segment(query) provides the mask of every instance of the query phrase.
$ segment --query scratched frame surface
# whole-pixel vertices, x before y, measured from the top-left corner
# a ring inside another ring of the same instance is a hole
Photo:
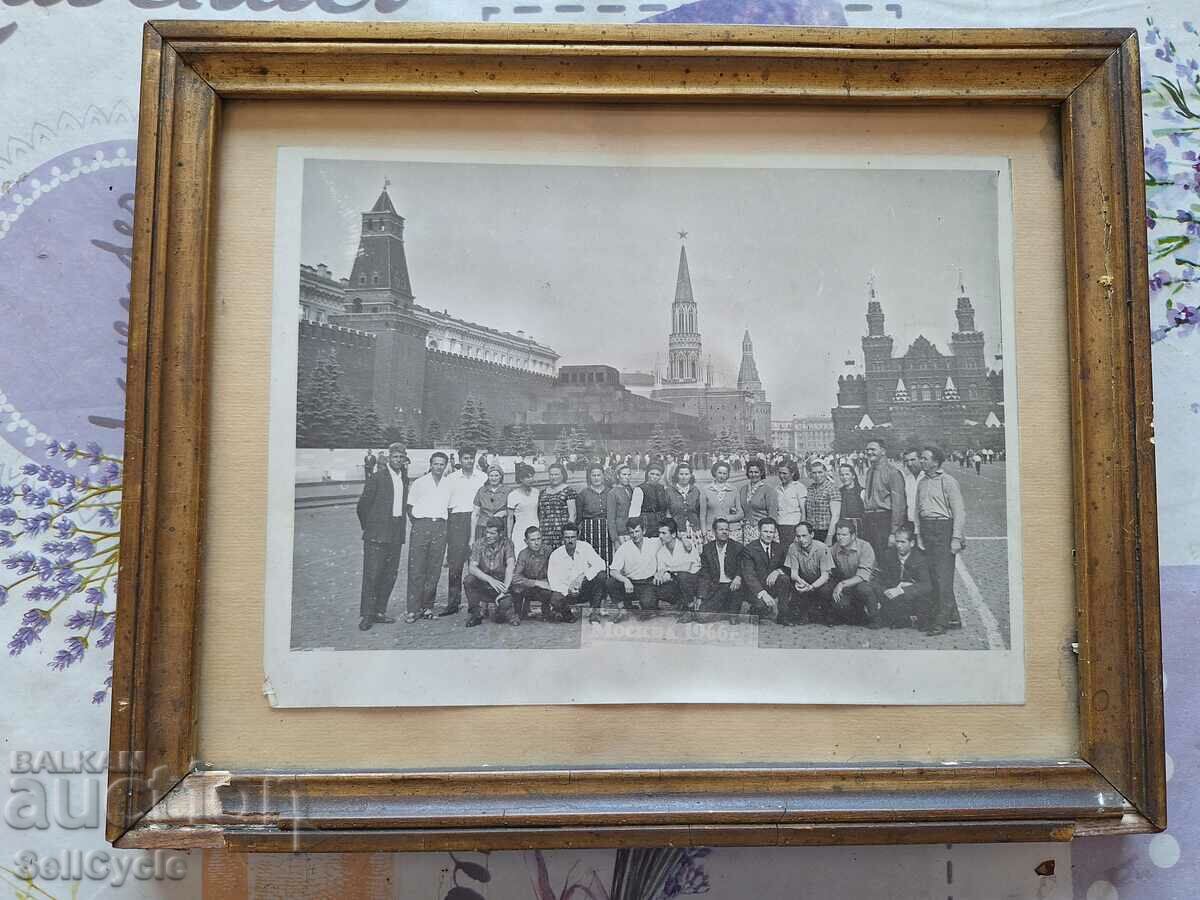
[[[1160,830],[1166,826],[1160,638],[1138,47],[1133,30],[893,30],[632,26],[624,27],[287,23],[151,22],[145,27],[132,284],[121,570],[112,714],[108,838],[122,847],[225,847],[248,850],[350,850],[1046,840],[1089,834]],[[1056,109],[1061,123],[1068,319],[1079,668],[1079,758],[1072,760],[1029,760],[950,767],[918,765],[590,768],[377,772],[204,771],[195,767],[196,616],[200,615],[207,354],[206,328],[214,163],[223,99],[371,99],[641,103],[723,101],[834,106],[1041,105]]]

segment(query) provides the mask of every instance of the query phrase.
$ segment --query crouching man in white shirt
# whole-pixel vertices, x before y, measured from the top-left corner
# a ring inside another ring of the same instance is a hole
[[[589,605],[592,611],[590,621],[597,622],[605,594],[605,563],[590,544],[578,538],[578,525],[568,522],[562,529],[563,545],[557,548],[550,554],[547,575],[551,593],[551,604],[556,610],[569,612],[569,607],[577,603]],[[563,616],[565,622],[574,620]]]

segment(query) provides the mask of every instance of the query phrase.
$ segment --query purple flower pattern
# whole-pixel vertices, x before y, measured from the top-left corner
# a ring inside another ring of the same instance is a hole
[[[1144,43],[1155,52],[1143,54],[1144,113],[1145,117],[1144,160],[1151,269],[1149,284],[1152,299],[1162,302],[1164,314],[1151,334],[1157,342],[1176,329],[1193,330],[1197,324],[1196,269],[1200,264],[1200,165],[1196,148],[1200,125],[1200,36],[1191,22],[1184,22],[1178,35],[1182,43],[1186,34],[1188,46],[1179,46],[1156,25],[1153,19],[1148,19]]]
[[[0,546],[13,550],[0,561],[0,605],[19,596],[28,606],[8,644],[9,655],[17,656],[51,636],[55,622],[66,632],[47,666],[59,672],[76,666],[90,650],[110,648],[115,635],[115,581],[118,567],[119,509],[123,469],[120,460],[106,455],[94,441],[81,448],[74,442],[51,441],[46,452],[48,463],[24,463],[13,482],[0,486]],[[91,692],[92,703],[104,703],[111,687],[111,672],[102,689]]]

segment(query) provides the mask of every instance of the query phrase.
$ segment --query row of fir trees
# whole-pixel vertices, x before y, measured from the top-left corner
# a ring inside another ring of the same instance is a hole
[[[325,359],[300,378],[297,396],[297,446],[301,448],[320,448],[381,447],[393,442],[401,442],[412,448],[432,448],[470,444],[480,449],[491,449],[503,455],[534,456],[539,452],[531,428],[523,424],[498,427],[491,420],[484,405],[472,397],[467,397],[457,423],[443,423],[431,419],[422,433],[409,417],[400,410],[389,423],[382,423],[373,408],[358,403],[340,388],[341,368],[334,360]],[[586,430],[573,427],[562,429],[555,442],[554,453],[557,458],[584,457],[597,453],[597,442]],[[653,431],[644,449],[652,455],[682,454],[696,449],[678,428],[669,430],[660,424]],[[766,449],[764,443],[752,436],[735,434],[724,426],[708,443],[709,452],[718,455]]]

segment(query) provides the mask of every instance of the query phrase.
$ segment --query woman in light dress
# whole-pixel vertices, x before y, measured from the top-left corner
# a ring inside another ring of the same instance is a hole
[[[539,491],[532,486],[535,472],[532,467],[523,463],[518,463],[516,469],[516,478],[517,484],[508,494],[508,509],[509,535],[515,548],[524,546],[524,537],[526,528],[539,525],[538,513]]]

